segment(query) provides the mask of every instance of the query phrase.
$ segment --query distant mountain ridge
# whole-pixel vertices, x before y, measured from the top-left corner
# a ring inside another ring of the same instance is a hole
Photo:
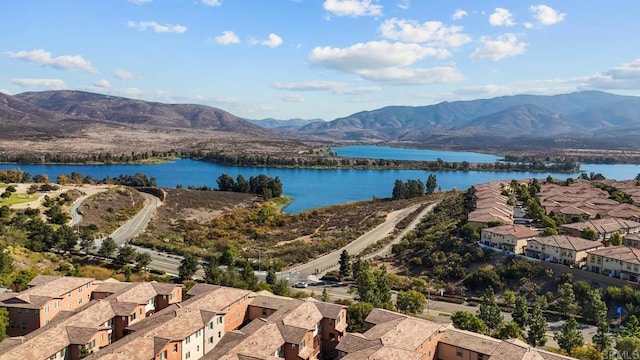
[[[439,136],[472,136],[486,134],[509,137],[553,138],[559,136],[596,136],[601,131],[608,133],[618,128],[640,129],[640,97],[622,96],[596,91],[584,91],[574,93],[550,96],[530,95],[519,95],[467,101],[444,102],[427,106],[391,106],[369,111],[363,111],[325,123],[314,123],[303,126],[292,132],[295,134],[333,139],[368,141],[372,140],[383,141],[421,141],[428,137]]]
[[[248,121],[256,125],[260,126],[264,128],[273,129],[291,129],[299,127],[316,122],[324,122],[324,119],[303,119],[299,118],[289,119],[284,120],[271,118],[267,118],[259,120],[248,119]]]

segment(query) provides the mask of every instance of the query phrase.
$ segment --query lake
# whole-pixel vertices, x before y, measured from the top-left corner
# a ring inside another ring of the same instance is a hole
[[[221,174],[226,173],[234,177],[239,173],[247,178],[263,173],[271,177],[279,176],[282,181],[285,194],[293,197],[293,202],[285,208],[285,212],[296,213],[308,209],[361,200],[368,200],[374,197],[390,197],[395,180],[422,179],[424,182],[430,173],[436,174],[438,186],[443,190],[458,189],[466,189],[472,185],[497,180],[524,179],[533,177],[544,178],[548,175],[562,179],[579,176],[577,174],[555,173],[510,172],[471,171],[467,172],[410,170],[365,170],[343,169],[300,169],[228,166],[187,159],[180,159],[170,163],[152,164],[80,165],[30,165],[0,164],[0,171],[17,167],[32,174],[46,174],[54,181],[59,174],[69,174],[74,171],[100,179],[104,178],[108,175],[115,177],[121,174],[132,175],[139,172],[155,177],[159,186],[173,188],[180,183],[185,187],[189,185],[216,187],[216,180]],[[584,165],[585,170],[603,173],[608,179],[610,174],[620,175],[617,179],[633,179],[640,170],[637,165]],[[459,152],[437,151],[439,157],[446,161],[452,161],[453,156],[458,156]],[[367,148],[359,147],[359,157],[381,158],[373,155],[365,156]],[[394,149],[394,159],[400,159],[404,149]],[[406,149],[408,154],[415,156],[415,150]],[[497,157],[493,155],[478,154],[493,157],[492,163]],[[371,146],[372,150],[379,151],[379,147]]]

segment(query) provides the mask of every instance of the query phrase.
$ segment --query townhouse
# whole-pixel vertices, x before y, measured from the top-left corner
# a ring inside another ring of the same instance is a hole
[[[630,246],[628,247],[640,248],[640,233],[636,233],[632,234],[629,234],[623,237],[623,245]]]
[[[553,353],[533,347],[517,339],[500,340],[484,335],[462,330],[456,329],[451,326],[445,330],[438,343],[437,360],[530,360],[534,359],[545,360],[569,360],[574,358]]]
[[[605,247],[601,242],[587,240],[582,238],[564,235],[553,235],[531,239],[527,241],[526,255],[530,257],[546,261],[581,267],[586,264],[588,251]]]
[[[338,358],[347,360],[391,358],[430,360],[436,359],[437,344],[446,326],[432,322],[381,309],[374,309],[365,320],[367,330],[362,334],[354,333],[348,333],[337,346]]]
[[[539,236],[539,232],[523,225],[503,225],[496,227],[481,229],[481,235],[480,242],[485,245],[493,247],[519,254],[524,254],[527,247],[527,241]]]
[[[333,358],[336,354],[335,347],[345,334],[347,325],[346,316],[346,307],[341,305],[320,302],[310,298],[303,300],[294,299],[276,296],[266,292],[260,292],[253,299],[248,308],[247,325],[228,334],[214,351],[206,355],[204,359],[236,359],[246,357],[257,359],[283,358],[288,359],[308,359]]]
[[[600,249],[594,250],[588,252],[587,261],[588,270],[597,273],[625,280],[636,283],[640,282],[640,249],[622,245],[620,246],[613,246]]]
[[[4,296],[4,300],[0,301],[0,307],[7,308],[9,315],[9,324],[7,331],[7,336],[20,336],[25,335],[49,323],[62,311],[70,311],[75,310],[89,303],[92,291],[95,286],[95,279],[91,278],[39,275],[30,282],[27,289],[19,293]]]
[[[187,293],[192,297],[181,303],[175,303],[150,316],[128,325],[124,331],[126,335],[123,339],[91,355],[86,359],[184,359],[195,360],[200,359],[206,354],[214,349],[227,332],[234,330],[242,325],[245,319],[252,292],[248,290],[236,289],[204,284],[197,284]]]
[[[560,226],[565,234],[571,236],[580,237],[583,230],[588,228],[592,229],[596,232],[598,240],[605,241],[609,240],[612,235],[617,232],[624,236],[625,235],[640,232],[640,223],[628,220],[616,218],[603,218],[601,219],[597,219],[581,222],[567,224]]]

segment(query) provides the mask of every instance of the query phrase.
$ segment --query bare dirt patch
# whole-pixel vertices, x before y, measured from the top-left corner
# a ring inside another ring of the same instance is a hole
[[[80,226],[84,226],[95,225],[102,232],[108,234],[112,232],[142,209],[145,203],[145,198],[137,191],[131,188],[120,186],[115,186],[106,191],[94,194],[85,200],[78,210],[83,216]]]

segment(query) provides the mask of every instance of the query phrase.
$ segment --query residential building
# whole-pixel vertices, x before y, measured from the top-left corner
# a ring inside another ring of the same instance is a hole
[[[514,207],[507,204],[509,197],[502,194],[503,190],[510,191],[509,184],[498,182],[491,182],[473,186],[472,204],[473,210],[469,212],[467,221],[471,226],[478,227],[486,226],[487,223],[498,222],[504,224],[513,224],[513,219]]]
[[[630,281],[636,283],[640,282],[640,249],[622,245],[620,246],[613,246],[600,249],[594,250],[588,252],[587,263],[588,269],[593,272]]]
[[[587,258],[587,251],[601,248],[605,246],[600,242],[587,240],[582,238],[564,235],[553,235],[551,236],[540,237],[528,240],[526,251],[527,256],[550,262],[560,263],[566,265],[574,265],[580,267],[586,264]]]
[[[623,245],[630,246],[628,247],[640,248],[640,233],[633,233],[635,234],[630,234],[623,237]]]
[[[95,279],[91,278],[39,275],[30,282],[27,289],[4,299],[0,305],[8,310],[10,323],[6,333],[10,336],[20,336],[25,335],[49,323],[62,311],[70,311],[75,310],[89,303],[92,291],[95,286]]]
[[[382,309],[374,309],[365,320],[369,329],[362,334],[354,333],[348,333],[336,347],[339,359],[350,360],[392,358],[430,360],[437,359],[436,355],[438,342],[446,326],[425,320],[408,316]]]
[[[294,299],[276,296],[266,292],[260,292],[253,299],[248,308],[247,325],[228,334],[223,339],[218,348],[206,355],[204,359],[235,359],[247,357],[254,359],[270,359],[274,357],[288,359],[308,359],[331,358],[336,355],[335,347],[345,334],[347,325],[346,316],[346,307],[341,305],[320,302],[310,298],[303,300]]]
[[[607,241],[613,234],[617,232],[624,236],[625,235],[640,232],[640,223],[628,220],[616,218],[604,218],[600,219],[595,219],[587,221],[567,224],[560,226],[565,234],[571,236],[580,237],[584,229],[588,228],[592,229],[596,232],[598,240]]]
[[[481,231],[480,243],[519,254],[524,254],[527,246],[527,241],[533,239],[539,235],[538,231],[532,229],[526,226],[520,225],[505,225],[501,226],[483,229]]]

